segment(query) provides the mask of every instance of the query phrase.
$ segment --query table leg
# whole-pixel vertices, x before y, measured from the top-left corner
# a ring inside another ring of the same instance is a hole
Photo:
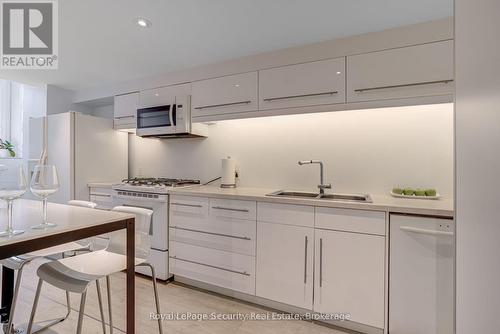
[[[14,285],[14,270],[6,267],[2,267],[2,293],[0,315],[1,313],[1,323],[8,322],[13,297]]]
[[[126,234],[127,246],[126,244],[127,250],[127,285],[126,289],[127,293],[126,297],[127,303],[127,308],[126,317],[127,327],[126,334],[135,334],[135,219],[128,219],[127,222]]]

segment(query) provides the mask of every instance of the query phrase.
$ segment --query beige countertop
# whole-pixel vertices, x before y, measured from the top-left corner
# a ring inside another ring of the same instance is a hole
[[[374,203],[358,203],[334,201],[315,199],[282,198],[265,196],[279,189],[251,188],[241,188],[243,187],[225,189],[215,186],[193,186],[195,187],[179,188],[168,191],[173,195],[184,195],[210,197],[267,202],[305,205],[340,208],[359,209],[390,212],[391,213],[396,213],[426,215],[449,217],[453,217],[453,200],[450,198],[442,198],[438,200],[414,199],[409,199],[395,198],[387,194],[370,194]]]

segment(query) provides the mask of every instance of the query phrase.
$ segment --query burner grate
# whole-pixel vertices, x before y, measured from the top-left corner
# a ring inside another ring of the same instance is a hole
[[[173,187],[185,185],[193,185],[200,184],[200,180],[185,179],[163,178],[132,178],[130,179],[126,179],[122,180],[123,183],[138,186],[164,186]]]

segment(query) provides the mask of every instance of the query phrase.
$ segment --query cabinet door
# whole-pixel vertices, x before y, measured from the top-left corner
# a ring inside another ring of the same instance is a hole
[[[257,222],[257,249],[256,296],[307,309],[312,309],[313,285],[313,240],[314,230],[311,228],[269,223]]]
[[[183,96],[191,94],[191,84],[182,84],[180,85],[176,85],[145,90],[141,91],[139,94],[139,106],[142,108],[152,107],[165,105],[169,105],[175,103],[176,96]]]
[[[116,96],[115,95],[114,102],[114,122],[115,128],[120,128],[124,126],[128,126],[132,125],[135,129],[136,119],[136,114],[138,106],[139,93],[138,92]]]
[[[347,75],[348,102],[353,102],[425,96],[451,94],[453,93],[453,40],[433,43],[351,56],[347,57]]]
[[[257,72],[250,72],[194,82],[192,85],[192,113],[193,117],[253,111],[258,110],[257,89],[258,82],[257,79]]]
[[[272,109],[341,103],[345,102],[345,58],[333,59],[313,62],[270,69],[259,71],[259,110]]]
[[[351,321],[379,328],[384,328],[384,278],[385,256],[385,238],[381,236],[315,229],[315,286],[314,311],[327,314],[336,313],[349,313]]]

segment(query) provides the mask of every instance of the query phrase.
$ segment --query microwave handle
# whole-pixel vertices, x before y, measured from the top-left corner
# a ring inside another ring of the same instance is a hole
[[[174,104],[171,104],[169,110],[169,117],[171,126],[174,127],[173,112],[173,108],[175,103],[174,101]]]

